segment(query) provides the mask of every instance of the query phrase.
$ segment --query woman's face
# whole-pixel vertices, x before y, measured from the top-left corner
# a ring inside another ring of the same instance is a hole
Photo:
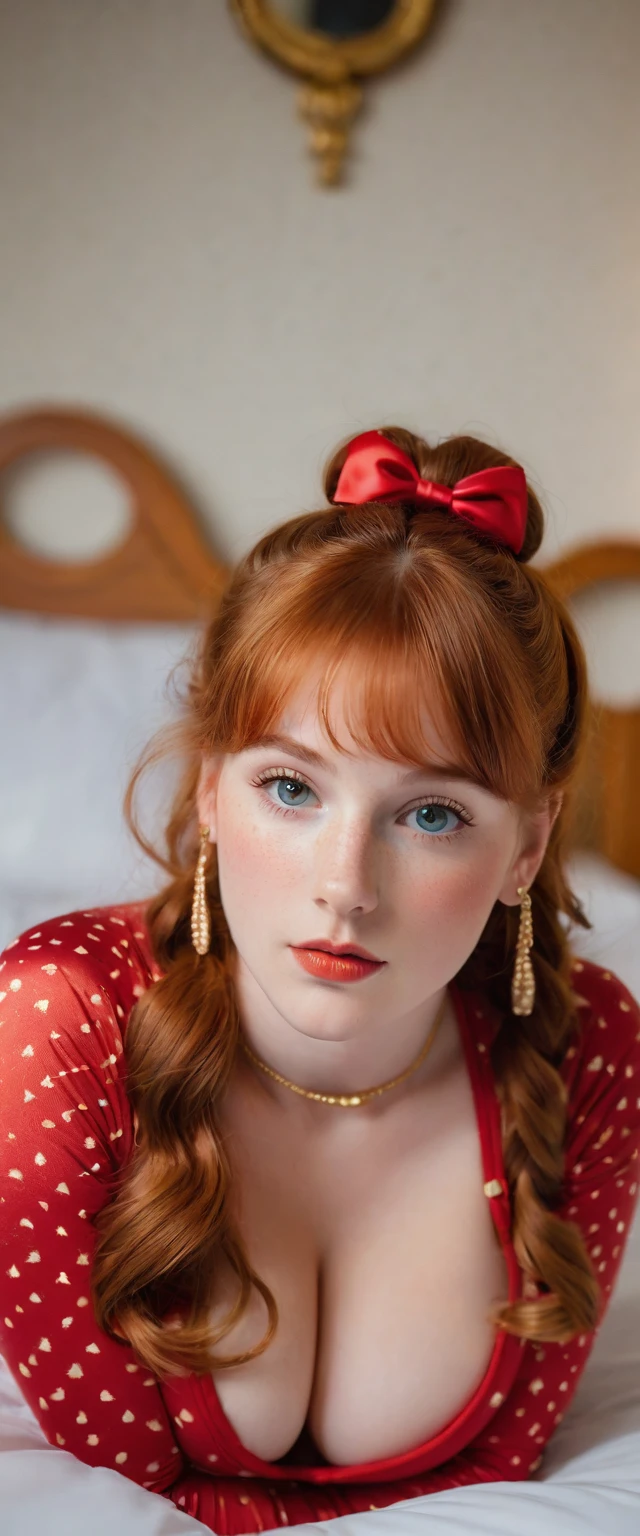
[[[278,729],[300,746],[258,746],[203,763],[198,799],[199,816],[217,847],[221,899],[237,955],[236,979],[245,1024],[257,1050],[276,1033],[335,1043],[385,1037],[392,1023],[425,1018],[425,1006],[454,977],[475,947],[496,900],[515,905],[518,885],[530,886],[542,860],[553,818],[547,809],[526,820],[518,809],[455,773],[436,768],[416,773],[404,765],[364,753],[353,741],[344,722],[342,681],[337,679],[332,694],[332,726],[348,755],[333,748],[316,713],[316,681],[289,702]],[[348,983],[311,976],[299,963],[293,949],[318,939],[362,946],[386,964],[362,980]],[[425,718],[425,735],[436,755],[449,762],[452,753],[433,722]]]

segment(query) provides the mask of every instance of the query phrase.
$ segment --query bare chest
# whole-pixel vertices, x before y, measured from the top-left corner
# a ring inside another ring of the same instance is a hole
[[[249,1104],[231,1095],[225,1123],[226,1146],[233,1170],[235,1210],[250,1262],[274,1294],[280,1316],[276,1336],[265,1352],[245,1365],[213,1373],[222,1408],[245,1447],[268,1461],[285,1456],[306,1426],[322,1455],[331,1463],[349,1465],[395,1455],[422,1443],[446,1424],[467,1402],[487,1369],[495,1334],[487,1319],[489,1308],[509,1294],[506,1265],[484,1192],[482,1158],[471,1086],[462,1064],[431,1092],[423,1092],[371,1124],[350,1111],[335,1110],[332,1121],[312,1122],[305,1133],[259,1095]],[[259,1342],[267,1325],[266,1305],[254,1288],[248,1310],[219,1347],[229,1355]],[[212,1322],[223,1318],[236,1294],[234,1277],[222,1270]]]

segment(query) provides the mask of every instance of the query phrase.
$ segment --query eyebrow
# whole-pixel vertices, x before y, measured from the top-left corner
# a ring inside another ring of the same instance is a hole
[[[317,750],[302,744],[286,734],[272,733],[264,736],[245,750],[252,751],[274,749],[296,756],[311,766],[321,768],[334,775],[337,771],[336,765],[326,760]],[[423,778],[427,775],[443,778],[456,778],[470,784],[478,784],[477,780],[472,777],[464,767],[453,763],[445,762],[437,765],[426,763],[422,766],[408,770],[401,778],[401,782],[406,783]]]

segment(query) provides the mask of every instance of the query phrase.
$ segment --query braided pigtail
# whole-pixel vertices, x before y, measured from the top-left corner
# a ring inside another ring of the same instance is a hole
[[[518,935],[519,908],[496,905],[481,941],[462,972],[467,984],[484,988],[503,1021],[492,1044],[492,1063],[501,1104],[503,1152],[513,1215],[513,1240],[517,1258],[528,1280],[523,1298],[495,1309],[492,1320],[507,1331],[537,1342],[566,1342],[578,1332],[589,1332],[597,1322],[602,1294],[583,1234],[577,1225],[553,1213],[561,1195],[565,1169],[564,1150],[568,1097],[560,1069],[573,1038],[579,1036],[578,1002],[571,985],[571,952],[562,913],[574,924],[591,927],[563,872],[575,814],[576,783],[588,745],[583,724],[588,711],[584,654],[572,623],[558,601],[549,592],[546,602],[554,610],[563,640],[567,687],[562,717],[556,725],[548,752],[549,783],[564,783],[564,801],[549,838],[545,855],[530,892],[534,943],[531,955],[535,977],[535,998],[532,1014],[515,1017],[511,1011],[511,982]]]
[[[92,1274],[92,1300],[99,1325],[114,1336],[127,1339],[139,1357],[161,1378],[241,1365],[266,1350],[277,1328],[277,1306],[271,1291],[252,1266],[242,1238],[231,1219],[229,1195],[232,1177],[225,1141],[218,1124],[218,1106],[233,1067],[240,1025],[232,978],[233,945],[221,903],[215,847],[206,876],[206,898],[211,917],[211,944],[204,956],[196,953],[191,940],[191,912],[197,856],[197,818],[193,815],[198,766],[195,756],[184,772],[165,831],[168,857],[160,859],[139,828],[133,809],[133,792],[143,770],[158,760],[177,733],[171,729],[153,740],[137,764],[125,797],[125,816],[140,845],[162,862],[172,879],[147,905],[146,916],[156,961],[163,973],[140,998],[129,1016],[126,1038],[127,1090],[137,1127],[135,1151],[119,1184],[116,1198],[98,1212],[94,1222],[98,1235]],[[218,1356],[216,1349],[248,1307],[253,1287],[262,1295],[267,1319],[264,1336],[252,1347]],[[228,1312],[214,1328],[210,1321],[211,1294],[222,1260],[235,1278],[236,1294]],[[189,1304],[180,1322],[165,1322],[167,1311],[184,1302]],[[182,744],[188,760],[190,743],[183,723]]]
[[[559,1068],[578,1026],[576,1001],[571,989],[567,940],[554,906],[553,871],[543,865],[531,891],[535,949],[536,1000],[531,1015],[518,1018],[518,1029],[513,1029],[503,982],[501,989],[505,1016],[492,1048],[492,1061],[502,1106],[503,1152],[513,1211],[513,1241],[518,1261],[528,1280],[525,1297],[495,1310],[494,1321],[507,1331],[535,1341],[566,1342],[578,1332],[589,1332],[597,1322],[601,1289],[580,1228],[553,1212],[563,1184],[567,1093]],[[513,909],[508,909],[510,930],[514,928]]]

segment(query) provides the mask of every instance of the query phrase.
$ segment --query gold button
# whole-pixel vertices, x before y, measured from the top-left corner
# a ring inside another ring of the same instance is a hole
[[[503,1193],[502,1186],[499,1180],[494,1179],[484,1184],[484,1193],[488,1198],[500,1196]]]

